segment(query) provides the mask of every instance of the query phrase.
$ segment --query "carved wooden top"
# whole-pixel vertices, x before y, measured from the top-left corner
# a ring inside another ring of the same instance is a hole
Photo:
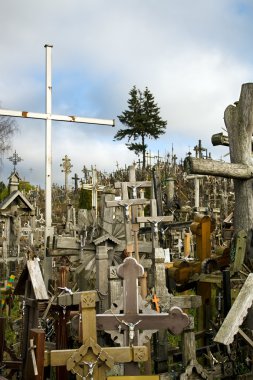
[[[129,332],[129,338],[131,327],[137,332],[139,330],[169,329],[174,334],[180,334],[189,324],[189,318],[179,307],[172,307],[168,313],[163,313],[147,314],[140,312],[138,301],[139,296],[138,293],[138,278],[144,275],[144,268],[132,257],[127,257],[124,261],[118,268],[117,272],[119,277],[123,278],[123,296],[124,300],[123,305],[123,314],[118,313],[104,314],[97,315],[97,328],[100,330],[117,330],[121,329]],[[135,334],[132,343],[138,344],[137,334]]]

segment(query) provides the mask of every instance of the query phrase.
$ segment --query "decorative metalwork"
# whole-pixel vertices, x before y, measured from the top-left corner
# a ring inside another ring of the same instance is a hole
[[[16,167],[19,162],[23,160],[16,152],[16,149],[15,151],[11,157],[8,157],[8,160],[12,162],[14,167],[14,172],[16,171]]]

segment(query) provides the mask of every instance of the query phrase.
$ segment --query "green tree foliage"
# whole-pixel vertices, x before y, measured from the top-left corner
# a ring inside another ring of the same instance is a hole
[[[28,191],[34,190],[35,188],[35,186],[31,185],[30,182],[24,181],[20,181],[19,184],[19,189],[20,191],[24,191],[26,194],[30,192]]]
[[[79,202],[79,207],[80,209],[84,209],[91,210],[92,208],[92,196],[91,191],[90,191],[86,189],[81,189],[80,193]]]
[[[2,202],[8,195],[8,189],[5,184],[1,181],[0,184],[0,202]]]
[[[128,109],[119,116],[118,117],[120,121],[126,128],[119,130],[114,137],[114,140],[121,140],[127,137],[128,141],[126,145],[128,149],[134,151],[134,153],[138,155],[142,154],[143,164],[144,169],[146,165],[146,152],[147,148],[146,139],[158,139],[160,135],[165,133],[166,129],[167,121],[162,120],[160,116],[160,109],[155,102],[154,97],[146,86],[143,93],[134,86],[129,93],[130,97],[128,101]],[[133,141],[129,143],[131,139]]]

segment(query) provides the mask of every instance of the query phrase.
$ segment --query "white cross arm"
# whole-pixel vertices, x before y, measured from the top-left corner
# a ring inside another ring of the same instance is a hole
[[[84,123],[91,124],[106,125],[115,126],[115,120],[113,119],[103,119],[89,118],[74,116],[55,115],[46,113],[37,113],[25,111],[15,111],[3,109],[0,109],[0,115],[3,116],[19,117],[26,118],[36,119],[51,120],[62,121],[67,122]]]

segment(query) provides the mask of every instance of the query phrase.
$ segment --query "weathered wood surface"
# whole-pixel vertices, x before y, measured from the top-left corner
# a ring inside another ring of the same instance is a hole
[[[236,240],[235,259],[233,265],[233,272],[237,272],[241,270],[245,258],[246,248],[247,239],[247,235],[244,230],[237,232]]]
[[[143,216],[137,217],[137,223],[151,223],[158,222],[156,223],[165,222],[171,222],[173,221],[173,217],[172,215],[169,215],[165,216]]]
[[[225,146],[229,146],[229,143],[228,136],[224,135],[221,131],[221,133],[219,133],[212,135],[211,141],[212,141],[213,146],[221,145]]]
[[[238,333],[239,329],[243,322],[248,312],[248,309],[252,306],[253,298],[253,294],[252,290],[253,286],[253,273],[250,273],[239,293],[230,310],[223,322],[223,323],[219,330],[214,339],[215,342],[221,343],[225,345],[228,345],[232,343],[234,339],[234,336]]]
[[[60,249],[64,249],[64,250],[68,249],[75,250],[80,250],[80,240],[74,237],[60,236],[59,235],[55,241],[55,248]]]
[[[36,258],[33,260],[28,260],[26,264],[28,269],[32,284],[36,300],[48,300],[48,296],[44,281],[42,275],[39,264],[38,260]]]
[[[192,173],[197,174],[217,176],[226,178],[241,179],[249,179],[253,178],[253,166],[248,166],[244,164],[235,163],[231,163],[206,159],[202,159],[190,157],[186,157],[184,161],[184,169],[187,173],[192,174]]]
[[[247,234],[253,223],[253,194],[252,190],[253,182],[252,144],[253,124],[253,83],[247,83],[242,85],[239,101],[227,107],[224,113],[224,120],[228,135],[231,164],[214,162],[210,160],[201,160],[197,161],[196,159],[186,158],[185,162],[185,166],[191,168],[192,173],[206,174],[224,177],[234,178],[235,205],[234,212],[234,231],[245,230]],[[216,169],[207,171],[208,168],[212,168],[214,164]]]
[[[27,376],[26,380],[43,380],[44,378],[44,360],[45,340],[45,334],[44,330],[38,329],[31,329],[30,332],[30,339],[32,339],[33,340],[35,355],[36,364],[38,373],[37,375],[34,374],[34,370],[31,366],[31,368],[26,376]]]
[[[127,187],[131,187],[129,188],[135,187],[140,188],[151,187],[151,181],[132,181],[130,182],[126,182]],[[114,187],[116,189],[120,189],[121,187],[121,182],[115,182]]]
[[[224,114],[224,121],[228,132],[231,163],[240,163],[252,167],[252,145],[253,123],[253,83],[247,83],[242,85],[239,101],[232,105],[227,107]],[[253,180],[249,179],[244,181],[239,180],[234,180],[235,199],[234,218],[234,226],[235,232],[243,228],[247,234],[253,223],[253,194],[252,190]]]
[[[118,200],[110,201],[106,201],[106,206],[109,207],[119,207],[130,206],[147,205],[151,202],[150,201],[146,199],[142,199],[138,198],[140,199],[128,199]]]
[[[104,351],[110,355],[113,359],[115,363],[129,363],[133,361],[138,362],[142,362],[148,359],[148,352],[146,346],[135,346],[131,347],[102,347],[102,352]],[[74,349],[68,349],[64,350],[57,350],[45,351],[44,362],[44,367],[49,365],[54,366],[64,366],[71,355],[77,351]],[[139,355],[141,351],[142,355]]]

